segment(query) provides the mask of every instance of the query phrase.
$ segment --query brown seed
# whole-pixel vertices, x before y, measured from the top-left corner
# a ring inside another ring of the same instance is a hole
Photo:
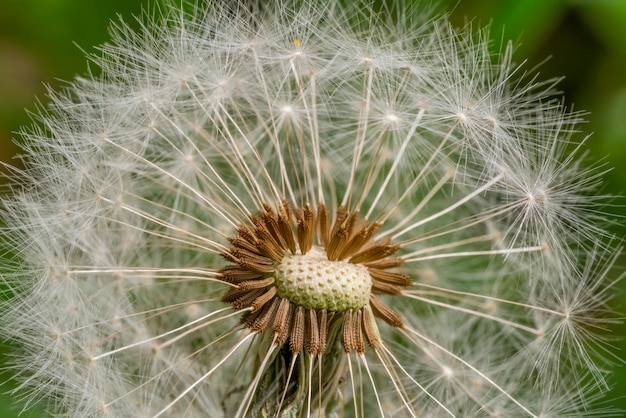
[[[263,278],[263,273],[256,272],[244,269],[239,265],[230,265],[223,268],[219,271],[220,275],[220,279],[228,283],[234,284],[238,284],[246,281],[259,279]]]
[[[310,355],[316,355],[320,353],[320,333],[318,325],[318,321],[316,311],[309,308],[307,318],[305,340],[305,348],[306,352]]]
[[[253,289],[264,288],[274,283],[275,280],[274,277],[268,277],[263,279],[246,281],[239,284],[237,288],[241,290],[249,290]]]
[[[393,258],[387,258],[367,263],[363,263],[366,267],[370,268],[385,269],[393,268],[401,266],[405,260],[399,257],[395,257]]]
[[[233,301],[231,303],[235,309],[241,309],[250,307],[254,301],[254,300],[263,295],[265,289],[253,289],[248,291],[246,290],[244,294]]]
[[[280,304],[276,315],[274,321],[272,328],[275,334],[275,344],[280,346],[286,342],[290,332],[291,326],[291,320],[293,313],[295,304],[294,306],[288,299],[282,299]]]
[[[403,287],[409,286],[413,283],[412,279],[408,276],[403,274],[392,272],[387,271],[375,268],[369,268],[368,270],[373,279],[377,281],[381,281],[390,284]]]
[[[255,242],[252,242],[240,236],[236,236],[238,237],[232,237],[228,239],[229,241],[234,247],[246,250],[250,252],[258,252],[257,249]]]
[[[279,213],[278,217],[278,221],[279,233],[286,245],[286,249],[287,249],[293,254],[295,254],[297,250],[295,241],[294,234],[292,227],[292,220],[293,214],[290,205],[283,199],[282,205],[283,211]]]
[[[381,319],[389,324],[394,327],[403,327],[403,322],[399,315],[384,304],[375,296],[371,294],[370,299],[370,305],[375,316]]]
[[[385,238],[380,242],[370,247],[363,250],[351,257],[349,261],[350,263],[361,264],[370,263],[379,260],[383,259],[395,253],[400,247],[397,245],[390,245],[390,238]]]
[[[318,240],[320,245],[324,247],[327,246],[330,234],[330,221],[328,209],[326,205],[322,204],[318,207],[318,216],[317,214],[318,222]]]
[[[303,255],[307,253],[311,248],[313,244],[316,220],[316,215],[314,211],[307,205],[301,212],[300,218],[298,220],[298,236],[300,251]]]
[[[382,224],[380,223],[374,223],[368,226],[365,219],[361,219],[360,223],[357,227],[350,240],[347,244],[343,246],[341,253],[339,255],[339,259],[344,259],[353,255],[361,250],[364,244],[368,242],[371,238],[380,228]]]
[[[305,310],[302,306],[298,306],[295,311],[295,314],[293,320],[293,324],[291,330],[291,334],[289,338],[290,348],[292,353],[299,353],[303,347],[305,334]]]
[[[328,314],[326,310],[321,310],[318,315],[319,323],[318,330],[319,328],[319,352],[321,353],[325,352],[327,347],[328,325]]]
[[[358,354],[365,354],[365,344],[363,339],[362,324],[362,311],[359,309],[353,316],[352,330],[353,336],[353,340],[354,348]]]
[[[342,342],[344,349],[345,353],[350,353],[355,347],[354,337],[353,330],[353,319],[352,310],[349,310],[344,313],[343,319],[342,334]]]
[[[277,292],[276,287],[272,287],[265,292],[265,293],[258,297],[252,302],[251,307],[253,312],[261,308],[262,307],[274,298]]]
[[[370,306],[367,305],[362,309],[363,313],[363,330],[368,343],[372,349],[377,350],[379,347],[380,339],[380,335],[376,323],[374,315]]]
[[[281,298],[274,298],[271,303],[265,305],[258,311],[258,315],[253,315],[255,312],[250,313],[248,321],[250,323],[243,323],[251,328],[253,332],[259,333],[269,328],[270,324],[272,324],[274,320],[280,304]]]
[[[398,295],[402,293],[402,288],[398,286],[387,283],[380,281],[372,281],[372,285],[371,292],[374,294]]]

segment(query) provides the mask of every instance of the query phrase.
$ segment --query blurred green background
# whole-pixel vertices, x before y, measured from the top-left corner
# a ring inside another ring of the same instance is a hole
[[[434,0],[442,10],[452,10],[451,20],[459,27],[470,21],[479,26],[490,24],[494,49],[498,49],[503,40],[513,39],[518,46],[515,56],[517,62],[528,60],[527,69],[543,62],[540,69],[542,79],[565,75],[560,85],[567,104],[590,112],[585,130],[593,135],[590,140],[591,156],[596,160],[602,158],[613,170],[606,177],[606,193],[623,196],[626,189],[626,175],[621,169],[626,167],[626,0]],[[150,7],[150,0],[118,0],[98,1],[72,0],[0,0],[0,160],[9,162],[16,149],[11,142],[15,131],[30,121],[25,109],[33,109],[36,98],[45,103],[45,85],[58,87],[78,74],[85,74],[87,66],[83,51],[94,52],[93,46],[108,41],[108,22],[119,14],[132,23],[132,15],[138,15],[144,7]],[[614,390],[608,403],[626,409],[626,367],[621,367],[613,377]],[[0,418],[16,417],[19,411],[12,408],[9,396],[2,394],[0,398]],[[626,284],[623,280],[621,295],[615,300],[615,309],[626,313]],[[626,236],[625,220],[617,217],[613,232],[620,238]],[[615,212],[626,216],[625,200],[616,200]],[[626,340],[615,343],[620,357],[626,358]],[[615,336],[626,336],[626,327],[622,325],[612,330]],[[33,411],[20,416],[42,417],[42,411]],[[2,393],[11,387],[9,383],[0,387]],[[620,266],[626,266],[626,257],[621,257]],[[9,351],[5,346],[0,352],[0,356]]]

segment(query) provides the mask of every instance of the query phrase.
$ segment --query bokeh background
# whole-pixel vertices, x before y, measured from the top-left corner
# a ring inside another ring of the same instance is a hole
[[[592,160],[603,159],[608,167],[616,167],[606,175],[605,193],[624,196],[626,189],[626,0],[433,0],[441,10],[451,11],[451,21],[460,27],[470,22],[475,26],[490,25],[493,48],[497,51],[505,40],[513,40],[517,47],[515,58],[520,63],[526,60],[526,69],[540,64],[541,79],[564,76],[560,86],[567,104],[577,110],[589,111],[588,122],[584,127],[585,132],[593,134],[589,140]],[[74,0],[0,0],[0,160],[9,162],[17,150],[13,143],[17,129],[31,122],[27,110],[34,110],[36,101],[45,102],[45,86],[60,87],[77,74],[86,74],[87,65],[84,53],[96,52],[94,46],[108,41],[108,22],[122,16],[130,23],[136,25],[132,16],[140,14],[143,7],[153,8],[152,0],[118,0],[96,1]],[[626,410],[626,367],[612,366],[617,369],[612,380],[614,388],[608,403]],[[16,418],[20,410],[11,407],[11,398],[4,393],[11,388],[11,382],[0,385],[0,418]],[[622,280],[620,294],[613,305],[626,317],[626,280]],[[616,217],[612,232],[622,240],[626,235],[626,218]],[[611,209],[617,215],[626,216],[626,199],[615,199],[616,207]],[[626,341],[618,338],[614,343],[619,357],[626,359]],[[626,335],[626,326],[622,325],[612,329],[612,336],[619,337]],[[6,344],[0,347],[0,365],[10,349]],[[43,417],[43,411],[34,410],[21,417]],[[626,256],[620,259],[620,267],[626,267]],[[0,374],[0,381],[5,381],[10,375]],[[421,0],[429,5],[432,0]]]

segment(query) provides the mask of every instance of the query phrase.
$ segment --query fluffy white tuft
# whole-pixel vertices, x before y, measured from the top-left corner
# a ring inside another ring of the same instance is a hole
[[[37,125],[22,132],[25,171],[14,171],[11,196],[2,198],[3,246],[9,260],[1,275],[9,290],[2,306],[2,333],[18,347],[12,366],[20,385],[14,394],[28,407],[44,401],[52,415],[62,417],[116,417],[349,416],[578,416],[592,413],[591,403],[604,388],[611,350],[602,337],[608,323],[615,248],[603,230],[602,197],[595,195],[602,171],[583,169],[583,153],[573,134],[580,119],[553,99],[553,83],[527,78],[512,61],[510,44],[495,56],[488,51],[486,34],[453,29],[443,17],[434,17],[418,6],[398,5],[379,14],[362,4],[305,1],[270,2],[259,11],[233,10],[216,1],[199,2],[185,12],[170,4],[158,18],[147,17],[137,34],[120,22],[112,27],[112,42],[91,58],[103,75],[77,79],[60,93],[50,93],[50,107],[41,110]],[[272,344],[271,332],[256,333],[238,322],[247,309],[235,309],[219,300],[230,286],[220,275],[230,237],[265,206],[278,207],[285,201],[296,207],[327,205],[332,215],[342,205],[370,221],[383,223],[374,238],[402,245],[399,271],[413,281],[397,295],[380,297],[403,319],[402,327],[379,321],[380,345],[347,354],[338,343],[326,350],[324,370],[303,360],[290,370],[291,357]],[[321,388],[322,373],[333,383]]]

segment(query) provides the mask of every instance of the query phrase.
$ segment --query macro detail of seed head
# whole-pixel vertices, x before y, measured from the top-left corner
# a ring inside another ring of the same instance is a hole
[[[297,227],[294,229],[293,208],[284,201],[276,212],[265,204],[261,215],[249,217],[252,225],[239,227],[239,236],[228,239],[233,246],[222,257],[233,263],[220,270],[223,280],[234,286],[222,297],[222,301],[232,304],[235,309],[250,309],[242,317],[242,323],[257,333],[272,329],[275,346],[279,346],[289,341],[289,349],[296,357],[305,346],[309,355],[323,354],[327,346],[329,329],[336,322],[341,329],[343,349],[348,353],[353,350],[364,353],[366,339],[373,348],[379,347],[379,336],[374,317],[378,317],[396,327],[402,326],[401,318],[381,302],[374,294],[400,295],[403,287],[411,286],[411,279],[402,274],[387,271],[388,268],[402,265],[402,259],[388,257],[400,249],[387,241],[375,242],[372,237],[382,226],[378,223],[369,224],[356,212],[349,214],[343,206],[338,209],[335,221],[331,222],[327,207],[322,204],[316,212],[308,206],[296,211]]]
[[[603,208],[608,196],[598,195],[604,169],[587,164],[584,139],[578,137],[583,114],[566,109],[554,95],[555,80],[542,81],[513,60],[511,44],[491,54],[486,32],[455,28],[424,4],[392,3],[378,11],[368,2],[283,1],[248,7],[243,3],[202,0],[186,6],[166,0],[156,16],[144,16],[136,33],[124,23],[113,24],[111,41],[90,58],[102,74],[76,78],[62,92],[49,92],[49,104],[21,134],[23,169],[12,169],[9,192],[1,198],[4,299],[0,309],[2,334],[15,348],[10,365],[18,387],[12,392],[25,408],[41,404],[55,417],[496,417],[619,416],[620,412],[602,403],[612,364],[620,361],[606,337],[619,316],[611,312],[612,286],[624,276],[617,272],[618,242],[604,228],[613,216]]]

